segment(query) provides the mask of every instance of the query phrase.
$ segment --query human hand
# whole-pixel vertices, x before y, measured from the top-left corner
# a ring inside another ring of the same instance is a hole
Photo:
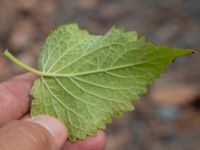
[[[31,87],[33,82],[37,78],[33,74],[29,73],[12,78],[8,81],[4,82],[0,84],[0,148],[4,150],[81,150],[103,150],[105,143],[105,135],[103,131],[98,131],[96,137],[88,137],[84,140],[82,140],[72,143],[66,140],[67,136],[67,130],[61,122],[54,118],[42,115],[43,116],[39,116],[32,118],[28,118],[29,111],[30,105],[29,91]]]

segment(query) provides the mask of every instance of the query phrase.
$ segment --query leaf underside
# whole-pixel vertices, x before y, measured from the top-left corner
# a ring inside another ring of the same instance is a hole
[[[31,94],[34,98],[32,105],[31,113],[33,116],[41,114],[45,114],[56,117],[64,122],[68,129],[69,140],[74,141],[78,139],[83,139],[88,135],[95,135],[97,130],[105,128],[106,124],[111,122],[113,117],[118,117],[122,116],[124,112],[130,111],[134,109],[132,101],[140,98],[139,96],[147,91],[146,87],[158,77],[175,58],[191,53],[191,50],[176,49],[163,46],[157,46],[151,43],[145,42],[143,38],[138,38],[136,32],[126,32],[122,29],[113,27],[110,31],[103,36],[96,36],[88,34],[86,30],[80,30],[76,24],[70,24],[61,26],[50,34],[44,46],[41,50],[39,61],[39,69],[50,77],[44,76],[35,81],[33,88],[32,86]]]

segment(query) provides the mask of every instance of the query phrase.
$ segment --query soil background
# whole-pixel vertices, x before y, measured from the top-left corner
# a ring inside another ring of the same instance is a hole
[[[112,25],[124,27],[127,30],[135,30],[141,35],[146,37],[146,39],[158,44],[164,44],[173,47],[188,48],[194,50],[194,54],[177,60],[174,64],[170,66],[166,73],[162,75],[160,79],[156,80],[155,84],[150,87],[148,94],[142,96],[141,100],[134,102],[135,107],[135,111],[126,113],[124,117],[120,119],[114,119],[112,124],[106,129],[107,137],[107,141],[106,150],[199,150],[200,144],[200,0],[0,0],[0,80],[1,82],[13,76],[23,73],[24,71],[6,59],[3,55],[4,48],[7,48],[17,57],[30,66],[36,67],[39,51],[43,43],[49,32],[53,30],[58,25],[73,22],[77,22],[81,27],[86,29],[93,34],[104,34]]]

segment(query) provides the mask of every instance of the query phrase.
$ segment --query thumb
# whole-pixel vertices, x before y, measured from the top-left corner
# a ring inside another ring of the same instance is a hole
[[[42,115],[26,120],[28,121],[13,121],[9,123],[8,123],[0,129],[0,148],[4,150],[14,150],[12,149],[19,150],[60,150],[64,144],[66,140],[67,134],[66,128],[65,127],[61,122],[54,118]]]

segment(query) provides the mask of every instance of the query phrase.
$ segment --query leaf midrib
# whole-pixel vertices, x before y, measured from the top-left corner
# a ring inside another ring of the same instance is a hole
[[[78,73],[62,74],[63,73],[59,74],[51,73],[47,73],[43,72],[43,76],[52,77],[71,77],[80,76],[93,74],[105,72],[116,70],[120,69],[127,68],[139,65],[146,64],[149,62],[140,62],[142,63],[137,63],[124,65],[113,67],[104,69],[96,70],[89,71],[85,72]]]

